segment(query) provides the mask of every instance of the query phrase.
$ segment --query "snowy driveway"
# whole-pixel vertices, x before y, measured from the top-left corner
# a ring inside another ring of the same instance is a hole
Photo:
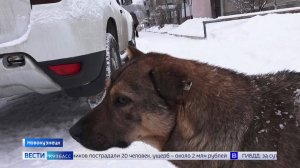
[[[48,95],[31,94],[23,96],[5,99],[0,99],[0,152],[0,168],[45,167],[49,168],[62,167],[78,168],[83,167],[96,168],[105,168],[109,167],[120,168],[140,168],[142,164],[144,168],[155,168],[164,167],[169,168],[174,167],[166,161],[140,161],[93,161],[95,160],[86,161],[22,161],[22,152],[25,151],[69,150],[76,151],[87,152],[89,151],[80,145],[70,137],[68,130],[81,116],[87,113],[90,109],[85,98],[72,98],[60,93],[55,93]],[[57,148],[45,149],[46,148],[31,149],[22,147],[22,138],[27,137],[39,137],[62,138],[64,139],[64,149]],[[153,148],[140,142],[135,142],[127,149],[123,149],[126,151],[145,151],[154,150]],[[121,150],[116,148],[110,150],[112,151]]]

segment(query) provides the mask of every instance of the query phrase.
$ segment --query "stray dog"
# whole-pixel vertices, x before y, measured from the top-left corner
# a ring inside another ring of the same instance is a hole
[[[112,78],[111,83],[107,89],[107,95],[101,104],[75,124],[70,130],[72,137],[87,148],[95,150],[105,150],[112,147],[127,147],[132,141],[143,141],[162,151],[278,151],[278,161],[172,161],[176,166],[184,168],[215,168],[219,167],[226,168],[259,168],[300,168],[300,129],[299,125],[300,113],[300,73],[285,71],[272,74],[249,76],[226,69],[194,61],[180,59],[169,56],[165,54],[153,53],[146,54],[134,48],[128,48],[129,60]]]

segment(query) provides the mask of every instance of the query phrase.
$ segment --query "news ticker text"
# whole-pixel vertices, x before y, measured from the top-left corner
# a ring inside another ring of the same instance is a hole
[[[263,152],[259,151],[244,152],[85,152],[63,151],[56,151],[38,152],[34,152],[23,152],[22,156],[23,160],[277,160],[277,152],[266,152],[268,151]]]

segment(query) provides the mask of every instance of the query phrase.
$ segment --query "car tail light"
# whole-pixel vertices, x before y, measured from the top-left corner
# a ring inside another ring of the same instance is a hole
[[[70,76],[78,74],[81,70],[81,63],[74,63],[70,64],[64,64],[49,66],[48,68],[57,74],[63,76]]]

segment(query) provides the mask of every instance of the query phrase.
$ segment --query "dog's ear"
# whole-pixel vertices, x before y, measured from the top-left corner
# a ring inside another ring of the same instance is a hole
[[[182,98],[183,98],[183,93],[188,91],[191,89],[192,83],[190,79],[189,81],[187,74],[181,71],[175,66],[157,66],[159,67],[155,67],[150,73],[150,76],[154,84],[155,88],[161,97],[166,100],[166,102],[170,105],[174,105],[180,103]]]
[[[127,51],[128,56],[129,60],[131,60],[135,58],[136,57],[138,57],[143,55],[145,54],[134,47],[130,46],[128,46]]]

